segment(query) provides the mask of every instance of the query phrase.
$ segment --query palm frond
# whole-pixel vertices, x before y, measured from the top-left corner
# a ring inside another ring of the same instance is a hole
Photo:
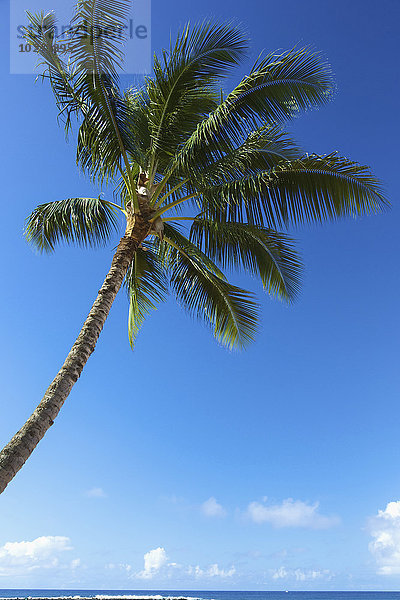
[[[127,203],[131,201],[131,193],[129,187],[127,187],[126,183],[128,176],[125,170],[123,170],[120,177],[115,181],[116,185],[113,191],[114,200],[118,201],[122,208],[126,208]],[[130,172],[133,179],[135,181],[137,180],[140,170],[139,164],[134,163],[130,163]]]
[[[84,247],[89,246],[96,247],[104,244],[110,239],[112,232],[118,228],[117,210],[106,201],[99,198],[72,198],[64,200],[57,201],[39,205],[27,219],[25,233],[27,240],[35,246],[40,251],[52,252],[60,242],[77,244]]]
[[[278,229],[286,226],[337,219],[346,216],[357,216],[382,211],[388,204],[384,197],[378,180],[372,176],[369,168],[339,156],[334,153],[326,156],[311,155],[290,161],[283,161],[269,171],[249,176],[218,186],[211,187],[203,192],[204,206],[212,215],[223,214],[224,220],[248,222],[255,225]]]
[[[70,59],[66,65],[58,55],[55,36],[56,26],[54,15],[41,13],[37,15],[29,14],[30,26],[25,32],[25,37],[43,59],[44,76],[49,77],[61,116],[65,120],[67,132],[70,127],[72,113],[80,114],[83,119],[78,138],[77,163],[95,179],[113,178],[121,168],[120,162],[124,163],[126,170],[129,174],[129,163],[127,152],[136,150],[129,124],[130,110],[129,104],[119,90],[118,70],[122,65],[123,54],[121,45],[124,39],[123,33],[128,9],[130,4],[129,0],[79,0],[72,20],[68,44]],[[133,189],[133,181],[129,177],[130,185]]]
[[[195,244],[178,230],[177,224],[164,223],[164,233],[168,238],[172,244],[168,247],[164,247],[165,254],[159,254],[162,256],[166,266],[170,266],[170,254],[173,243],[183,252],[185,252],[191,256],[196,262],[200,263],[209,271],[222,280],[226,279],[223,273],[217,265],[203,252],[199,246]]]
[[[128,127],[129,119],[129,108],[124,99],[120,98],[108,79],[102,77],[102,93],[94,89],[92,93],[92,103],[79,129],[77,149],[77,164],[85,171],[89,173],[94,182],[97,178],[101,182],[114,178],[123,171],[129,173],[127,180],[129,181],[130,171],[128,152],[133,154],[135,150],[131,141],[131,134]],[[105,93],[111,101],[112,118],[108,113],[108,109],[104,110],[104,106],[94,100],[104,93]],[[123,168],[121,159],[124,155],[126,160]]]
[[[78,66],[79,72],[87,79],[87,75],[91,74],[94,79],[103,76],[108,76],[117,79],[117,71],[122,68],[123,57],[122,45],[124,40],[124,29],[130,4],[129,0],[78,0],[71,26],[73,33],[69,46],[71,54],[71,61]]]
[[[129,161],[127,155],[132,139],[129,127],[129,106],[119,89],[118,71],[122,66],[123,55],[122,48],[124,26],[130,4],[129,0],[79,0],[76,7],[75,15],[72,20],[73,34],[69,44],[71,62],[74,66],[78,85],[81,93],[90,108],[81,126],[79,134],[77,159],[79,164],[90,172],[93,178],[105,179],[109,176],[114,177],[122,161],[129,174]],[[121,35],[109,33],[119,31]]]
[[[136,251],[134,258],[128,268],[124,283],[128,293],[130,304],[128,322],[128,329],[129,341],[132,349],[141,326],[151,310],[156,310],[158,303],[166,299],[167,291],[167,283],[166,274],[162,263],[157,255],[153,253],[150,247],[145,246]]]
[[[263,286],[271,295],[287,301],[293,301],[299,291],[302,266],[294,247],[294,241],[286,235],[275,231],[254,226],[245,223],[225,222],[220,222],[197,218],[193,222],[191,230],[190,239],[198,246],[211,258],[221,264],[223,268],[243,269],[255,276],[260,277]]]
[[[355,217],[367,214],[380,212],[389,206],[384,196],[380,183],[371,173],[370,168],[340,156],[336,152],[326,156],[310,155],[298,160],[279,164],[272,171],[272,183],[269,187],[269,196],[271,204],[280,213],[285,224],[297,225],[306,223],[321,222],[347,216]]]
[[[263,124],[273,125],[291,118],[302,110],[306,110],[326,103],[333,94],[333,81],[329,66],[318,53],[312,51],[308,48],[292,49],[280,55],[272,54],[257,62],[252,70],[227,97],[197,128],[184,145],[174,161],[174,167],[188,169],[200,150],[211,145],[218,156],[222,157],[227,151],[232,143],[240,144],[247,135],[249,130],[253,130]]]
[[[130,158],[137,164],[145,166],[149,165],[149,158],[151,143],[151,134],[149,122],[148,107],[145,87],[137,89],[133,87],[125,91],[125,99],[127,103],[129,111],[129,119],[128,124],[131,134],[131,142],[128,151]]]
[[[29,26],[24,29],[24,37],[37,53],[41,60],[37,66],[41,69],[43,78],[48,78],[55,97],[56,103],[59,110],[59,117],[64,121],[67,134],[71,126],[71,119],[74,114],[78,116],[81,112],[85,113],[87,109],[85,101],[81,94],[80,85],[76,83],[75,72],[73,67],[70,63],[66,64],[60,57],[57,50],[57,46],[59,41],[56,37],[57,23],[54,13],[31,13],[27,11]]]
[[[271,169],[283,161],[293,160],[301,157],[303,153],[291,138],[277,126],[262,126],[249,134],[243,142],[237,147],[233,145],[222,157],[218,156],[212,143],[208,147],[200,148],[190,166],[190,177],[193,189],[198,185],[203,186],[208,183],[208,185],[219,185],[228,181],[237,179],[247,175]]]
[[[147,94],[149,121],[151,133],[151,154],[156,153],[158,160],[169,159],[208,113],[217,107],[219,98],[212,85],[224,75],[232,66],[237,64],[246,52],[247,42],[239,28],[228,24],[214,24],[206,21],[190,28],[188,24],[168,53],[164,51],[162,59],[154,58],[154,78],[147,80]]]
[[[223,345],[230,349],[244,347],[253,339],[257,326],[257,306],[253,298],[252,294],[229,283],[223,276],[216,265],[200,251],[197,247],[170,225],[165,224],[164,241],[159,244],[160,254],[169,269],[171,286],[179,302],[189,313],[207,323],[212,327],[215,338]]]

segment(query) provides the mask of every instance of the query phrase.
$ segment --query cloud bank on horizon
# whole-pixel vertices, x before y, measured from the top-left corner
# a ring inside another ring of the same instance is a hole
[[[58,574],[74,574],[79,582],[79,572],[83,573],[86,567],[79,558],[70,554],[75,550],[70,538],[66,536],[40,536],[32,540],[9,541],[0,547],[0,577],[22,578],[25,582],[30,575],[43,573],[43,581],[47,580],[50,573]],[[179,581],[210,582],[218,580],[240,582],[243,575],[240,563],[221,566],[217,561],[207,565],[172,562],[164,546],[159,546],[143,553],[143,568],[140,570],[128,561],[124,563],[108,563],[102,567],[107,572],[113,571],[117,578],[122,577],[121,584],[123,587],[123,579],[152,582]],[[262,502],[250,502],[245,515],[256,524],[267,524],[276,528],[291,528],[327,529],[340,523],[339,517],[320,514],[318,502],[312,504],[298,500],[287,499],[278,504],[268,504],[265,497]],[[400,501],[390,501],[385,508],[367,520],[367,528],[372,538],[368,549],[376,564],[376,574],[385,578],[389,576],[400,575]],[[334,581],[337,574],[325,567],[309,565],[305,568],[287,563],[275,568],[270,568],[266,565],[266,581],[275,582],[284,581],[289,585]],[[227,516],[228,511],[212,496],[201,505],[201,510],[204,515],[211,518]],[[281,554],[281,558],[285,558],[286,553]]]

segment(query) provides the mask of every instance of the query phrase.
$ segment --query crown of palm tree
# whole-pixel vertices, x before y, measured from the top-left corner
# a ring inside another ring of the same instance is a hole
[[[55,20],[53,14],[29,14],[30,24],[24,36],[42,58],[43,77],[49,79],[67,134],[78,119],[77,163],[96,183],[114,185],[114,201],[99,198],[71,198],[39,205],[27,219],[26,236],[40,251],[52,251],[59,242],[94,246],[106,243],[123,222],[126,230],[114,254],[111,267],[76,340],[65,361],[29,419],[0,452],[0,494],[4,490],[50,428],[93,351],[105,321],[124,278],[130,301],[129,336],[132,345],[145,316],[172,291],[184,308],[210,325],[218,341],[230,348],[244,346],[254,337],[259,312],[253,294],[229,283],[222,270],[243,270],[260,279],[266,292],[291,302],[299,289],[301,262],[287,233],[288,227],[380,211],[387,205],[377,181],[367,168],[334,153],[323,156],[304,154],[284,131],[282,125],[300,112],[327,103],[335,89],[329,67],[318,54],[305,47],[259,58],[247,76],[225,97],[220,91],[221,81],[245,56],[248,43],[237,26],[205,23],[185,28],[173,46],[154,59],[154,72],[141,88],[121,91],[117,76],[123,60],[120,37],[98,33],[123,31],[129,0],[78,0],[69,43],[71,53],[67,63],[58,55]]]
[[[299,289],[301,262],[286,231],[291,226],[380,211],[386,204],[379,185],[368,169],[335,153],[323,156],[304,154],[281,127],[300,112],[327,103],[335,89],[330,69],[319,54],[305,47],[260,58],[235,88],[225,97],[220,90],[222,80],[246,55],[248,44],[240,29],[229,24],[202,23],[192,27],[186,26],[170,49],[154,60],[154,73],[141,87],[121,91],[117,74],[123,60],[119,37],[87,35],[91,31],[122,30],[129,2],[125,0],[79,0],[76,10],[68,64],[58,55],[53,14],[30,14],[26,38],[42,58],[43,76],[49,79],[67,133],[77,116],[78,122],[77,164],[98,184],[115,183],[114,202],[100,198],[73,198],[39,205],[27,220],[27,239],[41,250],[52,251],[59,241],[93,246],[106,243],[124,220],[128,234],[140,218],[148,223],[147,235],[136,252],[124,278],[130,301],[129,336],[132,345],[145,316],[172,291],[185,309],[210,324],[216,338],[228,348],[245,346],[253,337],[257,326],[257,304],[252,294],[229,283],[222,270],[241,269],[259,278],[265,291],[286,301],[292,301]]]

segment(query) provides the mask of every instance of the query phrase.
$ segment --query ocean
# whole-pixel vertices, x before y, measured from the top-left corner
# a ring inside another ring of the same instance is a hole
[[[15,600],[37,599],[78,600],[188,600],[400,600],[400,592],[389,592],[361,591],[343,592],[321,591],[317,592],[299,591],[189,591],[168,591],[162,590],[146,591],[136,590],[132,591],[110,590],[70,590],[50,589],[46,590],[30,589],[2,589],[0,593],[0,599]]]

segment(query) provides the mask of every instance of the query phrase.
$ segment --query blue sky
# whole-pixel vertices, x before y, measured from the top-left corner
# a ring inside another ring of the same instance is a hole
[[[39,587],[160,589],[400,589],[400,502],[398,342],[399,338],[398,133],[398,2],[289,0],[280,2],[207,0],[200,3],[152,1],[152,49],[164,47],[186,21],[212,17],[239,20],[250,34],[253,60],[261,50],[287,49],[298,43],[312,44],[328,58],[336,75],[338,93],[330,106],[305,114],[289,126],[306,151],[324,153],[335,150],[371,167],[383,182],[393,207],[390,213],[295,231],[306,267],[301,296],[290,308],[261,295],[262,323],[256,342],[244,353],[231,353],[219,347],[207,330],[187,317],[171,299],[145,323],[133,354],[127,340],[127,299],[120,292],[95,351],[57,421],[18,476],[0,498],[0,587]],[[9,75],[9,4],[1,0],[1,17],[2,213],[0,242],[2,258],[0,444],[6,443],[34,409],[72,344],[110,264],[112,247],[98,251],[61,248],[53,256],[37,256],[22,238],[23,221],[38,203],[94,193],[92,185],[75,169],[73,140],[66,145],[50,90],[30,76]],[[248,71],[250,61],[236,72],[235,82]],[[255,282],[239,278],[241,284],[257,290]]]

